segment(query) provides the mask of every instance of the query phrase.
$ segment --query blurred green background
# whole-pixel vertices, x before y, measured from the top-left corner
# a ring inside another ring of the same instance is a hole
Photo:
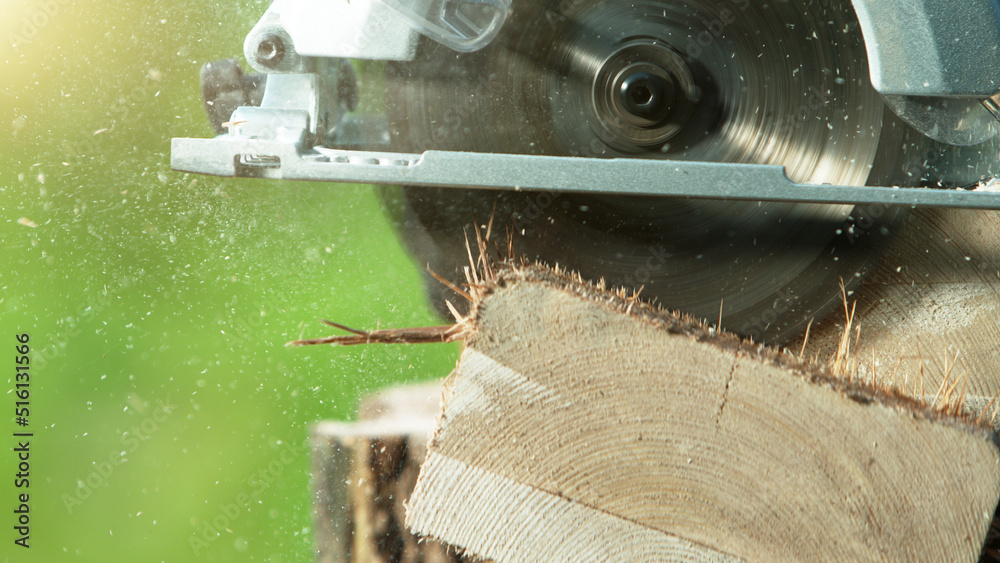
[[[75,0],[0,1],[0,265],[0,341],[5,341],[4,452],[0,457],[0,552],[6,561],[310,561],[313,555],[307,429],[317,419],[350,419],[360,395],[384,385],[446,375],[454,365],[458,349],[452,345],[345,348],[285,348],[287,340],[329,334],[320,316],[360,327],[436,324],[423,296],[418,271],[402,251],[370,187],[212,178],[173,172],[169,166],[169,139],[176,136],[211,137],[200,99],[197,75],[202,62],[241,55],[243,38],[268,5],[264,0],[212,3],[189,0],[104,2]],[[32,430],[30,468],[31,548],[15,546],[15,439],[18,430]],[[14,423],[15,334],[30,332],[32,363],[29,427],[21,429]],[[248,505],[236,504],[243,493],[253,497]]]

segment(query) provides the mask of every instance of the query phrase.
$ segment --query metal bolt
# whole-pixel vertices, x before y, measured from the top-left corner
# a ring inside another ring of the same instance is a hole
[[[273,67],[280,63],[285,54],[285,46],[284,41],[278,36],[274,35],[270,35],[265,37],[257,44],[256,55],[256,59],[258,63],[269,67]]]

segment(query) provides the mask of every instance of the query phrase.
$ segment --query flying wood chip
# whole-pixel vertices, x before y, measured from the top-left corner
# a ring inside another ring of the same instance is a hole
[[[732,561],[827,560],[974,561],[979,556],[1000,496],[1000,453],[996,434],[966,418],[947,416],[921,402],[851,384],[793,356],[745,343],[690,319],[669,314],[629,298],[542,268],[514,268],[494,274],[473,287],[474,305],[464,328],[466,343],[408,510],[407,525],[416,532],[495,561]]]

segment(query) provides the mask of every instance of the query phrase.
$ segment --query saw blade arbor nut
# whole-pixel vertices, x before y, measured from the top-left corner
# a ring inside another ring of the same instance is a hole
[[[637,148],[661,145],[680,131],[688,121],[697,99],[698,88],[687,65],[675,51],[658,41],[649,39],[638,39],[627,43],[605,60],[595,76],[591,109],[607,134],[601,139],[624,151],[631,152]]]

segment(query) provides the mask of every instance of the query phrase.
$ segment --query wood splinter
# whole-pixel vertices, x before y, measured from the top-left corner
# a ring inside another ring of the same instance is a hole
[[[320,319],[323,323],[350,333],[350,335],[340,335],[311,339],[305,339],[288,342],[286,346],[298,346],[328,344],[342,346],[378,343],[388,344],[446,343],[462,339],[465,332],[461,323],[443,326],[417,327],[368,331],[355,329],[324,319]]]

